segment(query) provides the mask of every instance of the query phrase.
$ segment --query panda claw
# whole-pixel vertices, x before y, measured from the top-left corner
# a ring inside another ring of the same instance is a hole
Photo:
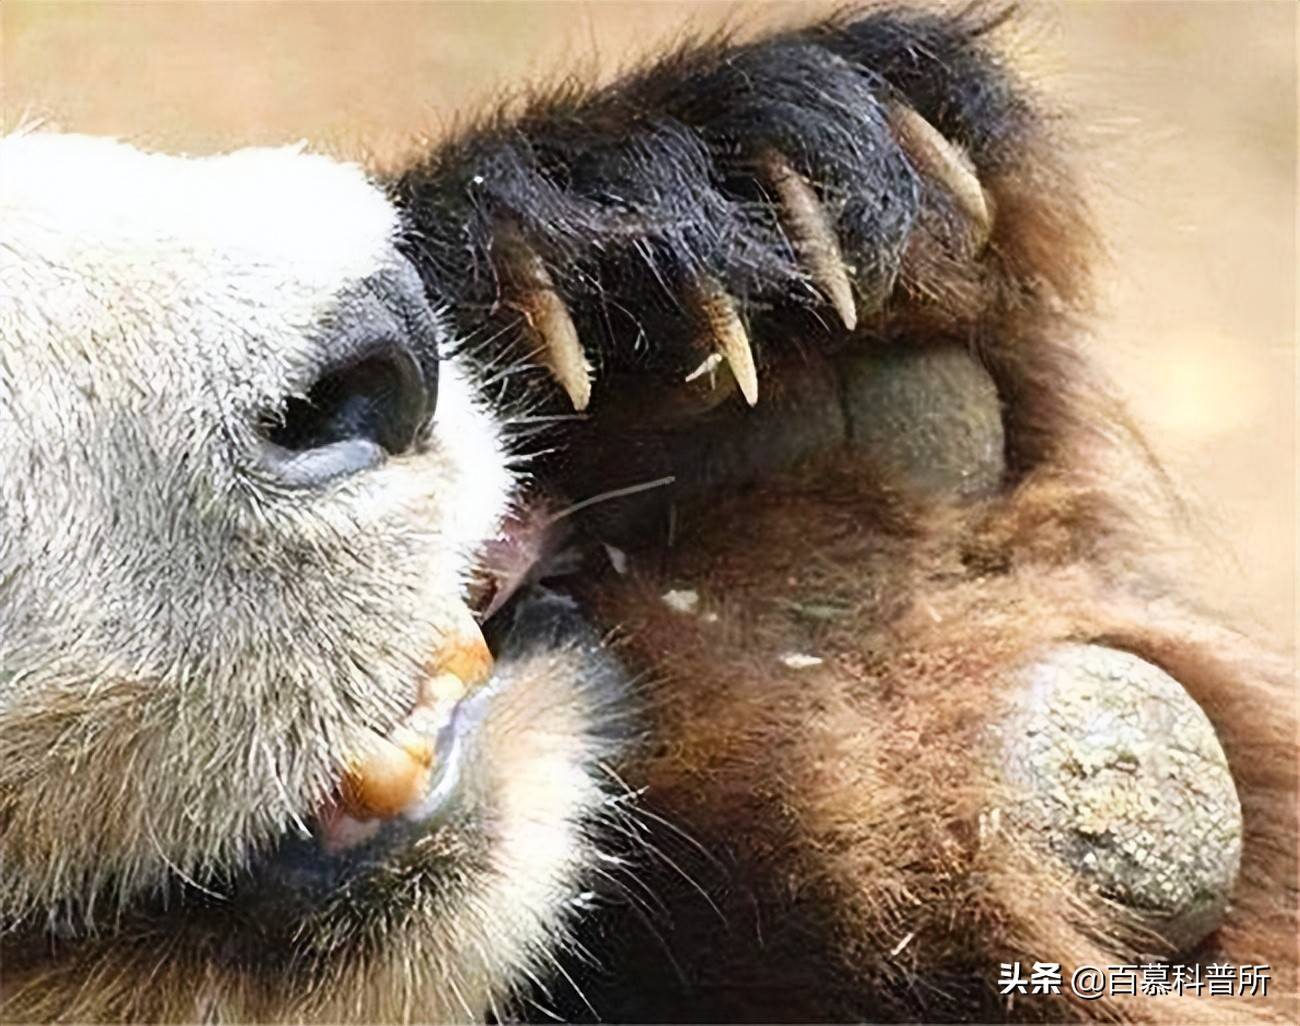
[[[761,173],[777,199],[777,216],[803,267],[816,287],[830,303],[847,330],[852,331],[857,325],[857,312],[849,277],[834,228],[825,209],[812,187],[790,164],[782,154],[768,149],[760,158]]]
[[[687,292],[688,305],[712,346],[726,362],[747,404],[754,407],[758,397],[757,374],[751,345],[735,301],[716,280],[708,276],[704,276],[689,284]]]
[[[901,145],[918,171],[943,185],[951,195],[959,207],[971,220],[977,248],[981,248],[991,233],[992,220],[987,198],[968,157],[913,108],[897,102],[890,106],[889,121]]]
[[[555,380],[567,394],[575,410],[581,412],[587,408],[591,395],[591,368],[578,340],[576,329],[566,306],[554,291],[539,292],[539,312],[535,317],[532,329],[543,352],[543,359]]]
[[[581,412],[587,408],[591,395],[591,369],[581,345],[572,317],[540,255],[523,237],[515,225],[507,223],[498,228],[499,270],[511,293],[511,303],[521,312],[526,331],[545,366],[569,398],[575,410]]]

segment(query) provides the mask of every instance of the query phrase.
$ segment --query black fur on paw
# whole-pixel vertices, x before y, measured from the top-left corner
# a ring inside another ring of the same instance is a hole
[[[640,445],[635,436],[800,391],[784,382],[827,354],[874,343],[963,347],[986,367],[1006,408],[1007,470],[1018,475],[1056,454],[1061,423],[1087,420],[1078,397],[1033,387],[1036,380],[1072,381],[1070,344],[1056,344],[1068,316],[1087,297],[1089,236],[1081,203],[1031,96],[986,43],[1006,11],[980,8],[952,15],[874,9],[743,44],[721,35],[689,45],[595,92],[570,84],[534,98],[517,114],[497,113],[449,141],[389,184],[409,223],[407,247],[433,299],[451,320],[461,349],[480,370],[482,390],[531,443],[531,424],[559,415],[606,451]],[[568,475],[571,493],[595,488],[582,468]],[[574,452],[571,434],[557,446]]]

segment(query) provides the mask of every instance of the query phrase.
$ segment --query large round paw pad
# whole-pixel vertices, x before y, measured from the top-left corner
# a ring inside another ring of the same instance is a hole
[[[1102,894],[1120,903],[1176,950],[1187,950],[1218,926],[1232,893],[1241,856],[1242,814],[1232,775],[1211,723],[1181,685],[1161,669],[1129,653],[1097,645],[1060,644],[1023,669],[1014,710],[999,729],[1004,774],[1018,800],[1009,814],[1016,829],[1032,844],[1062,860]]]

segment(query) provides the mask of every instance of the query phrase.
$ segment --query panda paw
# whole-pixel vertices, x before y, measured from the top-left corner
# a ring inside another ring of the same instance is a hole
[[[565,88],[491,120],[449,142],[391,186],[412,224],[409,248],[435,300],[454,322],[460,351],[480,366],[488,393],[509,410],[645,411],[662,422],[729,406],[754,406],[769,389],[763,380],[814,351],[836,351],[855,338],[944,337],[976,342],[1003,314],[1011,292],[1023,309],[1062,289],[1035,254],[1024,253],[1022,194],[1042,162],[1027,156],[1043,133],[1038,114],[982,40],[997,24],[991,19],[882,12],[824,23],[742,46],[716,40],[686,47],[674,57],[593,94]]]

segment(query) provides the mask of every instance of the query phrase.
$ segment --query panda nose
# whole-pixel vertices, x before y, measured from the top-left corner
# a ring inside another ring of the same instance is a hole
[[[259,431],[258,469],[277,483],[293,487],[315,487],[376,467],[388,458],[411,450],[432,415],[435,393],[426,375],[436,376],[436,361],[426,370],[410,347],[391,335],[369,338],[341,347],[344,351],[322,365],[308,387],[285,400],[281,408],[264,420]]]

